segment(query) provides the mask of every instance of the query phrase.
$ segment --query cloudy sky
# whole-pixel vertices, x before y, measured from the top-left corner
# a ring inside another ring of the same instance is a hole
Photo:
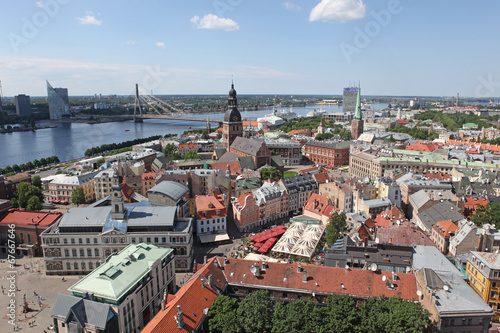
[[[46,95],[45,79],[55,87],[68,87],[70,95],[117,94],[133,94],[135,82],[155,94],[226,94],[232,77],[240,94],[341,94],[342,88],[359,81],[366,95],[446,96],[460,94],[464,96],[500,96],[499,26],[500,0],[469,1],[391,0],[386,1],[336,0],[189,0],[150,0],[146,1],[118,0],[69,0],[13,1],[1,0],[0,18],[0,77],[5,97],[23,93],[35,96]]]

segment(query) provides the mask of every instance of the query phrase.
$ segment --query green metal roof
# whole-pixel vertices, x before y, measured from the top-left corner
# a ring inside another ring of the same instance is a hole
[[[154,262],[173,256],[173,249],[167,248],[161,248],[151,244],[139,243],[141,244],[130,244],[118,253],[110,256],[107,261],[80,280],[68,289],[74,296],[82,296],[84,292],[93,293],[96,299],[102,299],[104,303],[118,304],[121,298],[136,288],[138,283],[150,272],[150,268]]]
[[[237,184],[235,189],[236,191],[249,190],[260,188],[261,185],[260,178],[254,177],[255,178],[250,178],[244,179],[237,181]]]

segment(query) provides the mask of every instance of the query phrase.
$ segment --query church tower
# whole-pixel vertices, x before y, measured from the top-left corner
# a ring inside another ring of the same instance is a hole
[[[317,132],[319,134],[324,134],[325,132],[325,128],[323,122],[323,116],[320,121],[320,123],[318,127]]]
[[[364,123],[362,119],[361,103],[360,94],[360,85],[358,88],[357,100],[354,117],[352,122],[351,129],[351,138],[355,140],[357,140],[359,137],[363,132]]]
[[[237,104],[236,91],[234,88],[234,84],[232,82],[231,86],[231,90],[229,92],[228,105],[228,109],[225,114],[223,124],[223,141],[224,147],[229,153],[229,148],[237,136],[238,137],[243,137],[243,127],[240,113],[237,108]]]

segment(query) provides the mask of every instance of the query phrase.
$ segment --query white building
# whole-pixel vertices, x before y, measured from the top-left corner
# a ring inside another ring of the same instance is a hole
[[[175,268],[179,271],[185,271],[190,269],[193,257],[192,238],[192,232],[193,222],[191,218],[177,218],[177,207],[169,207],[153,206],[148,202],[124,205],[123,197],[119,186],[114,186],[113,193],[110,206],[98,206],[102,201],[92,206],[80,208],[71,208],[60,221],[48,228],[41,234],[45,265],[47,275],[80,275],[87,274],[104,262],[113,253],[118,252],[129,244],[146,243],[173,249],[175,257]]]
[[[227,220],[227,212],[224,203],[224,199],[222,195],[209,195],[205,196],[196,196],[197,233],[202,243],[226,240],[228,240],[226,218]]]
[[[112,190],[111,190],[113,186],[117,186],[119,183],[119,178],[114,176],[116,175],[114,168],[109,168],[98,173],[94,178],[95,188],[96,200],[100,200],[107,197],[111,194]]]

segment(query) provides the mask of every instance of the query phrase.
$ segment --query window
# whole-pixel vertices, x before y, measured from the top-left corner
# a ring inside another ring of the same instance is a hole
[[[85,256],[84,251],[84,249],[80,249],[79,253],[80,251],[80,257],[84,257]]]
[[[76,271],[78,268],[78,263],[76,262],[74,262],[73,266]]]
[[[94,244],[97,244],[98,242],[97,238],[94,238]]]
[[[69,249],[65,249],[64,251],[65,255],[65,257],[69,257]]]
[[[79,244],[83,244],[83,239],[81,238],[79,238]]]
[[[85,262],[82,262],[81,264],[81,268],[82,270],[86,270],[86,267]]]
[[[71,265],[68,261],[66,264],[66,268],[67,270],[71,270]]]
[[[108,257],[111,253],[110,249],[106,249],[105,252],[105,256]]]
[[[125,243],[125,238],[123,237],[120,238],[120,243]]]
[[[136,240],[135,237],[132,237],[131,239],[131,243],[134,244],[135,244]]]
[[[456,320],[452,319],[450,321],[450,326],[454,326],[455,321]]]
[[[21,244],[22,243],[24,243],[24,237],[23,233],[20,233]]]
[[[158,237],[155,237],[154,239],[154,243],[157,244],[158,242]]]
[[[89,249],[87,249],[87,257],[92,257],[92,251],[89,247]]]
[[[162,237],[162,243],[166,243],[166,237]]]
[[[63,244],[67,244],[68,242],[66,238],[63,239]]]
[[[497,282],[492,282],[492,288],[497,288]]]
[[[76,249],[72,249],[72,256],[75,257],[77,256],[77,250]]]
[[[117,241],[116,237],[113,237],[112,239],[112,243],[117,243]]]
[[[99,257],[99,250],[100,249],[96,248],[94,250],[94,255],[97,257]]]
[[[31,244],[31,234],[28,233],[27,236],[28,244]]]
[[[149,237],[147,237],[147,242],[148,244],[151,243],[151,238]]]
[[[71,238],[71,244],[75,244],[75,239],[73,238]]]
[[[91,262],[89,262],[89,270],[93,270],[93,263]]]

